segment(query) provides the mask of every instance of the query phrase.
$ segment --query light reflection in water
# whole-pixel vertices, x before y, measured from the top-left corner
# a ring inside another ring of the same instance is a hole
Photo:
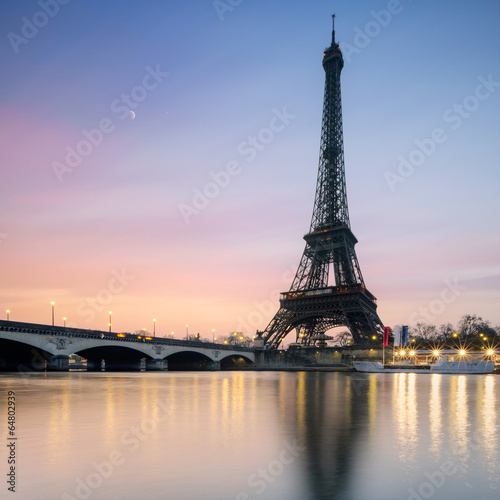
[[[345,425],[350,428],[352,423],[351,420],[352,406],[351,406],[353,395],[352,384],[353,386],[352,378],[350,377],[346,380],[345,389],[345,394],[344,398],[345,402]],[[357,395],[355,390],[354,393],[355,393],[354,397],[358,397],[358,393]]]
[[[416,389],[417,374],[413,373],[399,373],[394,375],[396,378],[393,391],[393,401],[396,437],[398,445],[398,455],[401,462],[410,464],[415,461],[419,438],[417,398]]]
[[[305,427],[306,423],[305,418],[306,388],[305,383],[306,381],[305,372],[299,372],[297,377],[296,396],[297,427],[299,435],[303,438],[305,434]]]
[[[48,437],[47,443],[48,447],[47,452],[47,458],[49,462],[56,462],[64,456],[68,454],[66,443],[70,441],[71,431],[71,423],[70,419],[71,413],[70,399],[71,393],[71,386],[65,385],[57,392],[50,397],[50,409],[49,420],[47,429]]]
[[[430,445],[429,450],[434,456],[435,461],[441,456],[442,442],[442,420],[441,385],[443,375],[439,374],[431,374],[431,392],[429,417],[430,431]]]
[[[115,438],[116,420],[116,401],[117,397],[116,390],[115,378],[109,377],[105,379],[105,392],[106,396],[105,403],[105,416],[102,422],[103,431],[103,438],[105,441],[107,446],[111,446]]]
[[[370,435],[370,442],[374,439],[377,432],[377,423],[379,396],[377,380],[378,380],[376,374],[369,374],[368,401],[368,424]]]
[[[466,468],[467,464],[468,453],[470,452],[469,433],[469,413],[467,389],[467,377],[464,375],[457,375],[452,378],[450,387],[449,422],[451,432],[450,436],[453,453],[458,459],[462,468]]]
[[[493,459],[498,451],[498,442],[499,426],[497,414],[499,404],[499,400],[495,398],[496,391],[495,386],[497,379],[494,375],[489,375],[478,381],[480,385],[481,391],[480,392],[481,396],[479,401],[481,405],[480,414],[480,422],[477,441],[481,444],[481,447],[484,454],[484,459],[490,471],[498,477],[500,473],[499,468],[492,468]]]

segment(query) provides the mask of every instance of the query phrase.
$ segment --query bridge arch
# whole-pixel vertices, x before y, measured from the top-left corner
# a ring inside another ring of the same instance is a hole
[[[171,371],[207,370],[214,370],[217,368],[216,363],[214,360],[205,354],[199,352],[187,350],[184,350],[171,354],[165,358],[168,363],[168,370]]]
[[[253,366],[254,362],[249,358],[245,356],[238,354],[232,354],[225,357],[220,360],[220,366],[221,370],[228,370],[238,368],[243,368]]]
[[[0,371],[17,371],[21,372],[38,371],[44,371],[46,366],[46,361],[52,357],[52,353],[30,343],[23,342],[22,340],[16,340],[0,338],[0,351],[2,355],[0,358]]]
[[[137,371],[141,369],[141,360],[144,359],[148,360],[153,359],[150,355],[136,349],[132,346],[101,345],[80,349],[74,352],[87,360],[87,371],[100,371],[102,366],[107,371]]]

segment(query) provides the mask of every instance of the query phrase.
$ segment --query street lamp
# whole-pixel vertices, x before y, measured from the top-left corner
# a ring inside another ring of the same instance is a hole
[[[172,331],[171,334],[172,340],[174,337],[174,331]]]
[[[10,311],[8,308],[6,311],[7,317],[7,321],[11,320],[10,319]]]
[[[215,341],[215,336],[214,338],[215,333],[215,329],[212,329],[213,337],[213,344]]]
[[[109,311],[109,325],[108,323],[109,329],[110,334],[111,332],[112,325],[111,323],[112,311]]]
[[[54,310],[55,302],[53,301],[51,302],[52,310],[52,326],[54,326]]]
[[[188,340],[188,329],[189,325],[187,323],[186,325],[186,340]]]
[[[65,317],[63,317],[63,321],[64,329],[66,326],[66,322],[67,318]]]
[[[153,319],[153,335],[155,338],[155,331],[156,319]]]

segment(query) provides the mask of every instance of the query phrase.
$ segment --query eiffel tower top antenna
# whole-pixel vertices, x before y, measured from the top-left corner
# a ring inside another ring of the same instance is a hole
[[[335,33],[335,14],[333,14],[332,17],[332,46],[337,44],[335,39],[336,38]]]

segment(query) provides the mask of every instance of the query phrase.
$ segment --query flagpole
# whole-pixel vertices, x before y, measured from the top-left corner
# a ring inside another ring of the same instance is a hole
[[[383,366],[385,366],[385,347],[389,345],[390,328],[388,327],[384,327],[383,344]]]

